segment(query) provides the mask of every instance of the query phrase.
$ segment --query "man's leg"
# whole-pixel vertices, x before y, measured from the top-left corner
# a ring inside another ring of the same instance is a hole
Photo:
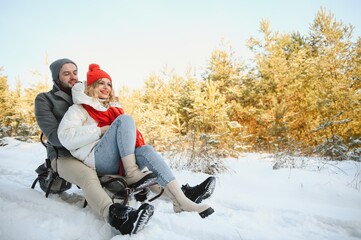
[[[137,210],[130,207],[121,205],[117,203],[113,204],[112,200],[102,187],[96,172],[74,157],[62,157],[52,161],[52,168],[58,172],[59,176],[81,188],[88,203],[95,212],[101,216],[114,227],[119,230],[123,234],[134,234],[143,229],[153,215],[154,207],[148,204],[142,204]]]
[[[70,156],[71,157],[60,157],[56,160],[52,160],[52,167],[58,172],[59,176],[81,188],[88,203],[93,210],[98,214],[103,217],[107,220],[109,216],[109,208],[112,203],[112,201],[108,194],[103,189],[98,178],[96,171],[87,166],[83,163],[75,158]]]

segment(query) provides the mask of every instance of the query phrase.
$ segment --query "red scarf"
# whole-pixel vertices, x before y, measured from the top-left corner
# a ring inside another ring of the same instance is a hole
[[[81,104],[84,108],[93,119],[98,123],[98,127],[102,127],[107,125],[111,125],[115,118],[119,116],[124,114],[124,110],[122,108],[118,107],[110,107],[105,111],[99,111],[88,105],[84,104]],[[142,135],[137,129],[136,131],[136,142],[135,146],[137,147],[145,145],[145,143]]]
[[[106,126],[107,125],[111,125],[117,116],[124,114],[124,110],[122,108],[114,107],[109,107],[107,111],[103,112],[99,111],[88,105],[84,104],[81,104],[84,108],[93,119],[97,122],[98,122],[98,127]],[[137,129],[136,131],[136,142],[135,146],[137,147],[145,145],[145,143],[142,135]],[[122,176],[123,174],[123,165],[121,160],[120,159],[120,164],[119,175]]]

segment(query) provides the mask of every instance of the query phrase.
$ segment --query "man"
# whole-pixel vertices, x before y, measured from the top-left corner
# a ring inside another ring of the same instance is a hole
[[[39,93],[35,100],[35,117],[40,128],[48,140],[47,155],[52,162],[52,168],[65,180],[80,187],[83,191],[85,198],[92,209],[123,234],[137,233],[147,224],[154,211],[153,206],[146,204],[142,204],[137,210],[117,203],[113,204],[112,200],[102,187],[95,170],[90,168],[80,161],[71,156],[70,152],[62,146],[58,138],[57,132],[59,124],[66,111],[73,103],[71,95],[71,89],[78,81],[77,70],[77,66],[72,60],[64,58],[54,61],[50,66],[51,71],[54,84],[52,90],[46,93]],[[211,195],[214,189],[215,181],[215,177],[210,177],[201,184],[191,188],[189,185],[183,186],[183,190],[186,196],[193,201],[199,202]]]

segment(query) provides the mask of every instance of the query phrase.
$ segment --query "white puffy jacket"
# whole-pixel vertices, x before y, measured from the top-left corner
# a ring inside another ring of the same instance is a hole
[[[70,107],[62,119],[58,128],[58,136],[62,145],[69,150],[73,156],[84,162],[89,166],[95,168],[93,152],[93,147],[97,144],[101,137],[101,133],[100,129],[97,125],[97,123],[80,104],[86,104],[91,106],[95,109],[101,111],[106,111],[107,109],[97,100],[84,94],[84,87],[83,83],[77,83],[72,89],[72,95],[74,104]],[[110,105],[120,107],[118,103],[113,103]]]

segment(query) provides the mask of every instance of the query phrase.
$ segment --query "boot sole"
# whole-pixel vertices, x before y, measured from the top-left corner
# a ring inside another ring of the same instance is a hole
[[[147,187],[149,187],[157,183],[157,177],[153,175],[154,176],[149,176],[150,174],[144,177],[137,182],[130,185],[129,184],[129,188],[135,189],[134,190],[135,192],[143,189]]]
[[[198,214],[203,218],[206,218],[207,217],[215,212],[213,208],[210,207],[204,211]]]
[[[142,230],[148,222],[154,213],[154,207],[151,205],[147,204],[143,204],[138,210],[138,218],[137,218],[135,226],[132,232],[132,234],[135,234]]]
[[[205,188],[207,190],[204,193],[195,199],[195,203],[200,203],[204,200],[210,197],[213,193],[215,189],[216,182],[214,177],[212,177],[212,180],[207,184]]]

